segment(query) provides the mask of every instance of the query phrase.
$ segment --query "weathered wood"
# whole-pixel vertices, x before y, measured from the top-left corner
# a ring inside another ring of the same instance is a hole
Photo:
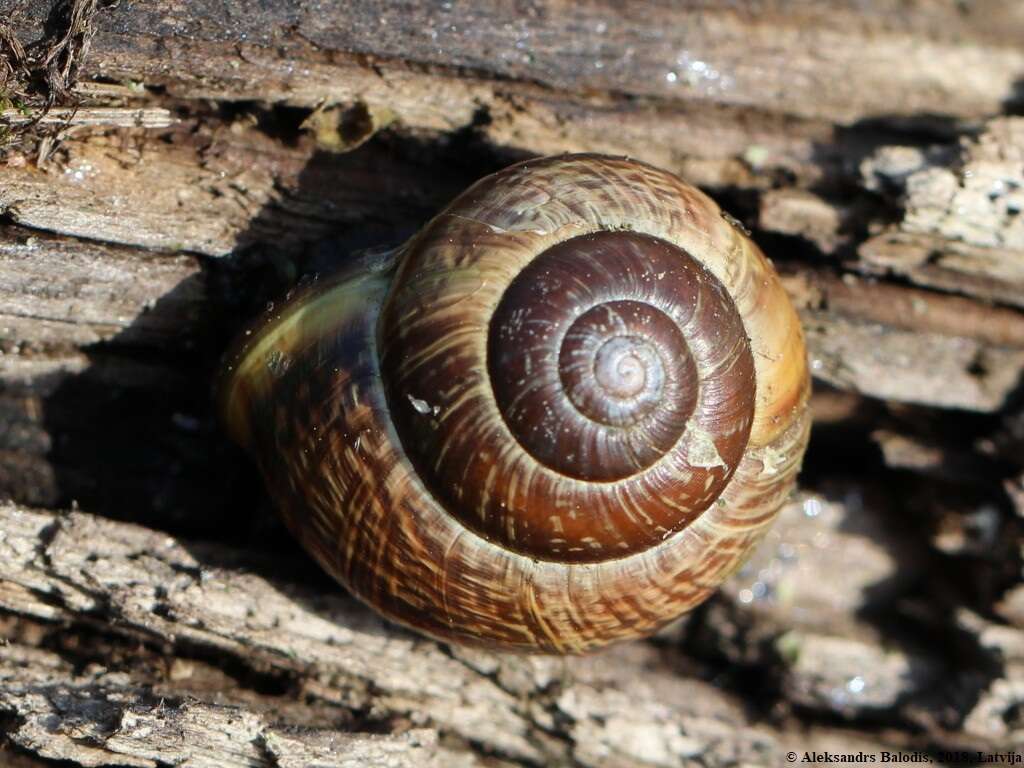
[[[677,4],[535,2],[525,9],[494,1],[465,6],[367,2],[316,4],[300,0],[266,5],[235,0],[227,3],[201,2],[175,6],[110,9],[92,44],[93,65],[114,77],[134,77],[139,71],[172,82],[177,80],[208,96],[318,102],[323,90],[311,93],[303,67],[288,67],[288,61],[330,61],[336,53],[475,72],[577,92],[627,93],[670,100],[693,98],[847,121],[880,115],[933,113],[968,116],[993,113],[1016,96],[1015,81],[1024,68],[1018,33],[1024,20],[1019,8],[992,0],[963,7],[949,0],[910,8],[891,0],[865,6],[850,2],[771,2],[742,7],[692,0]],[[31,3],[5,0],[0,12],[12,15],[19,38],[33,40],[48,8]],[[263,49],[277,60],[256,60],[264,75],[222,67],[224,59],[246,62],[249,49]],[[173,66],[188,55],[189,67]]]
[[[0,495],[17,501],[0,509],[0,763],[16,765],[310,764],[650,766],[780,764],[791,751],[1003,750],[1024,745],[1024,612],[1020,573],[1024,472],[1024,255],[1022,103],[1024,12],[1016,3],[770,0],[756,3],[401,3],[63,3],[0,0],[0,125],[17,138],[0,150]],[[576,150],[624,153],[668,168],[703,186],[746,225],[777,264],[804,321],[818,388],[804,486],[757,553],[708,605],[656,638],[585,659],[512,658],[442,646],[385,624],[318,575],[273,519],[256,472],[221,436],[209,396],[221,352],[242,323],[306,274],[333,270],[357,249],[400,242],[476,178],[524,156]]]
[[[84,766],[135,766],[149,768],[173,763],[200,766],[302,768],[313,764],[333,768],[361,768],[368,765],[387,765],[402,768],[480,765],[470,754],[453,752],[438,745],[436,730],[414,728],[399,736],[344,733],[328,728],[286,726],[275,723],[275,712],[261,712],[259,707],[201,701],[141,685],[123,673],[112,673],[97,664],[80,673],[60,655],[13,643],[0,649],[0,705],[21,720],[11,735],[11,743],[50,759],[71,761]],[[180,662],[171,676],[188,679],[194,670],[185,662]]]
[[[17,640],[0,652],[0,709],[19,714],[13,742],[50,757],[61,756],[88,764],[150,765],[144,760],[205,750],[209,764],[271,764],[261,742],[290,732],[299,747],[325,759],[332,738],[352,740],[351,749],[386,749],[392,743],[354,734],[340,738],[309,726],[319,715],[248,688],[211,696],[202,686],[228,658],[254,675],[282,674],[303,690],[306,704],[373,712],[376,720],[429,722],[464,765],[485,753],[501,755],[513,762],[568,760],[584,765],[674,765],[679,758],[775,765],[788,735],[765,726],[754,729],[733,698],[699,681],[665,674],[677,662],[672,651],[633,643],[582,660],[505,656],[455,649],[445,654],[434,644],[389,627],[353,600],[271,577],[273,561],[208,545],[188,544],[155,532],[78,513],[61,516],[8,506],[0,507],[0,608],[47,622],[33,631],[45,635],[63,625],[93,626],[144,642],[174,659],[162,668],[96,665],[72,674],[73,645],[58,654],[36,650]],[[928,687],[942,674],[951,687],[970,684],[976,671],[943,666],[933,646],[877,644],[879,629],[855,617],[893,602],[914,578],[912,553],[901,551],[882,514],[864,515],[863,509],[809,495],[789,505],[765,546],[716,602],[713,613],[734,613],[728,621],[711,616],[697,642],[715,645],[742,666],[771,651],[758,640],[790,627],[776,642],[786,670],[782,695],[793,703],[853,717],[880,713],[912,723],[955,703],[955,698],[933,699]],[[1000,743],[1000,730],[977,726],[973,737],[992,750]],[[433,748],[435,737],[413,731],[394,743]],[[41,739],[40,726],[57,711],[63,717],[55,739]],[[567,717],[573,723],[567,743],[548,732]],[[1024,634],[1015,629],[997,643],[1024,646]],[[737,625],[745,627],[745,639],[715,635]],[[958,744],[940,729],[931,734],[939,743]],[[902,746],[900,740],[873,743],[873,750]],[[1007,683],[996,679],[990,687],[994,698]],[[979,633],[989,625],[970,618]]]
[[[693,1],[680,5],[536,3],[523,15],[502,3],[411,12],[402,4],[335,4],[329,7],[296,2],[254,7],[246,3],[192,3],[171,8],[114,8],[101,12],[85,75],[157,87],[182,97],[265,101],[310,107],[322,104],[364,105],[369,113],[412,130],[446,133],[470,128],[497,146],[538,154],[584,149],[631,154],[677,170],[703,184],[766,184],[774,174],[794,172],[811,180],[837,171],[846,154],[879,141],[873,128],[837,135],[832,126],[890,116],[932,115],[971,118],[991,114],[1021,98],[1016,83],[1024,72],[1024,58],[1015,47],[1023,23],[1016,7],[992,0],[963,10],[951,1],[908,10],[897,3],[877,2],[866,8],[844,3],[768,3],[740,9]],[[0,19],[9,13],[22,40],[37,40],[47,7],[24,0],[0,3]]]
[[[212,673],[201,659],[230,659],[257,674],[280,673],[302,688],[306,702],[375,713],[374,718],[432,723],[462,764],[474,765],[474,755],[497,754],[513,761],[573,760],[583,765],[673,765],[679,758],[775,765],[785,736],[765,726],[753,729],[735,700],[698,680],[665,676],[664,668],[677,662],[649,646],[631,644],[584,659],[513,657],[452,649],[452,653],[387,626],[352,600],[259,575],[274,570],[270,561],[209,546],[185,544],[166,535],[81,514],[58,516],[10,506],[0,508],[0,607],[50,623],[101,627],[165,650],[174,660],[161,672],[152,667],[115,669],[94,665],[81,672],[71,672],[72,648],[59,655],[15,643],[0,651],[0,708],[24,718],[11,737],[40,754],[94,764],[144,765],[158,757],[205,753],[207,764],[273,765],[263,741],[281,738],[280,750],[302,749],[326,760],[331,744],[348,739],[353,752],[408,744],[408,759],[436,747],[434,735],[413,731],[390,742],[359,735],[334,736],[303,721],[316,716],[300,707],[285,708],[283,723],[265,715],[284,704],[244,688],[209,699],[201,681]],[[970,678],[969,670],[942,669],[933,651],[881,649],[871,640],[876,631],[853,616],[894,599],[900,587],[879,594],[872,585],[895,574],[910,582],[905,557],[888,549],[885,526],[843,531],[855,510],[808,495],[787,508],[780,527],[715,609],[738,611],[752,636],[781,624],[800,628],[777,640],[788,665],[784,695],[795,703],[853,716],[873,712],[920,718],[920,706],[937,711],[947,704],[919,696],[937,673]],[[41,738],[41,725],[56,712],[63,723],[52,739]],[[749,656],[758,646],[751,637],[721,646]],[[548,734],[564,717],[573,723],[567,742]],[[859,578],[852,583],[834,553],[847,557]],[[1006,639],[1024,645],[1020,631]],[[705,632],[728,626],[711,621]]]
[[[622,765],[641,764],[649,754],[678,755],[684,748],[717,764],[738,755],[768,766],[777,748],[767,733],[744,733],[749,724],[734,700],[695,680],[678,680],[671,692],[656,672],[641,674],[638,662],[658,663],[652,649],[637,645],[620,648],[609,656],[565,662],[553,658],[505,657],[470,651],[443,652],[437,645],[384,625],[371,612],[350,599],[268,579],[251,571],[272,566],[213,548],[186,546],[163,534],[84,515],[60,517],[9,506],[0,508],[0,605],[6,610],[48,621],[111,622],[115,631],[185,652],[213,651],[246,666],[297,676],[306,696],[342,708],[374,711],[376,718],[426,718],[469,748],[533,763],[568,759],[574,749],[586,754],[619,753]],[[103,715],[134,718],[124,676],[108,681],[94,672],[95,679],[68,680],[65,696],[96,701]],[[19,678],[16,659],[6,658],[7,694],[0,694],[0,708],[43,718],[55,703]],[[241,712],[227,742],[207,747],[230,756],[233,739],[253,740],[264,725]],[[560,717],[569,717],[584,730],[567,743],[546,733]],[[60,659],[42,665],[56,696],[61,693]],[[204,709],[200,704],[193,711],[165,712],[172,733],[177,718],[190,722]],[[119,746],[100,739],[98,746],[115,754],[139,744]],[[190,726],[170,748],[184,749],[195,726]],[[31,725],[15,740],[33,737]],[[118,681],[122,690],[108,691],[107,686]],[[218,567],[218,560],[232,562],[231,568]],[[174,690],[165,680],[158,690]]]
[[[7,343],[25,344],[37,350],[79,348],[109,340],[121,344],[161,346],[179,344],[201,330],[207,297],[198,260],[185,254],[161,254],[120,247],[106,243],[55,237],[42,232],[0,225],[0,328]],[[162,304],[160,313],[150,312],[159,300]]]

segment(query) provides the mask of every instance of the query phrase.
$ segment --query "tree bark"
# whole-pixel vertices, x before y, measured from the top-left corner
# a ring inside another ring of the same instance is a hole
[[[1024,508],[1024,81],[1024,10],[1012,3],[768,0],[756,3],[403,3],[101,2],[0,0],[0,499],[0,668],[0,763],[18,765],[401,766],[579,766],[776,765],[840,754],[904,752],[952,764],[1024,748],[1024,604],[1020,541]],[[221,354],[244,322],[306,275],[334,270],[355,250],[398,244],[475,179],[520,158],[567,151],[622,153],[670,169],[704,188],[747,228],[775,262],[804,321],[815,382],[813,436],[799,492],[754,558],[707,604],[654,638],[583,658],[515,657],[445,646],[386,624],[321,575],[282,531],[252,466],[220,434],[209,395]]]

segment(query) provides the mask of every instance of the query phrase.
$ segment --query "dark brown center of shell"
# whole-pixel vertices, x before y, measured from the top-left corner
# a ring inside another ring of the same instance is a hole
[[[461,344],[457,306],[436,301],[417,310],[418,326],[426,329],[434,312],[448,330],[441,342],[388,330],[389,310],[384,312],[385,379],[400,436],[433,493],[468,527],[519,552],[543,559],[586,561],[622,556],[656,544],[700,514],[723,490],[741,457],[751,427],[754,397],[754,365],[742,322],[732,300],[716,278],[681,248],[652,236],[615,230],[569,238],[543,251],[515,276],[502,295],[487,325],[486,365],[495,417],[482,416],[477,372],[466,367],[474,348]],[[391,367],[388,360],[416,362]],[[409,292],[418,278],[410,271]]]

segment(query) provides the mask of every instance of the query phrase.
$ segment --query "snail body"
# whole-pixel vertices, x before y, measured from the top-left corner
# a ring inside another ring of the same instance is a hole
[[[487,177],[466,191],[392,257],[358,265],[310,287],[262,321],[227,362],[219,392],[221,414],[231,436],[254,455],[287,525],[326,571],[387,617],[440,639],[506,649],[576,653],[652,632],[705,599],[739,565],[766,530],[794,483],[807,442],[809,378],[800,323],[768,260],[702,193],[667,172],[624,158],[570,155],[524,162]]]

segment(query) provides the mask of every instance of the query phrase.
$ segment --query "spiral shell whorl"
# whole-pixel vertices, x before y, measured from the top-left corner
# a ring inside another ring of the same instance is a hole
[[[563,475],[586,480],[620,480],[642,471],[671,449],[683,433],[698,398],[699,382],[696,367],[681,328],[691,307],[677,306],[678,295],[661,280],[671,271],[674,284],[689,279],[664,243],[620,232],[593,234],[567,240],[540,255],[523,270],[504,293],[489,326],[488,364],[499,411],[515,439],[539,462]]]
[[[632,231],[659,202],[648,184],[625,177],[600,208],[602,229],[573,236],[588,212],[580,207],[556,235],[549,220],[534,218],[516,230],[488,222],[478,210],[462,210],[489,200],[502,186],[476,197],[472,190],[433,223],[407,253],[382,317],[382,365],[397,428],[427,487],[462,525],[507,548],[545,561],[592,562],[627,556],[651,547],[687,525],[719,496],[738,464],[753,423],[755,394],[754,362],[741,316],[719,279],[666,235]],[[616,177],[605,170],[601,191],[606,193]],[[487,280],[496,271],[510,274],[509,280]]]
[[[382,272],[322,285],[309,300],[288,307],[257,335],[223,389],[222,406],[231,431],[254,452],[290,527],[326,570],[385,615],[437,637],[500,648],[576,652],[651,632],[701,601],[744,560],[792,488],[807,440],[809,379],[799,322],[768,262],[754,245],[722,218],[714,202],[670,174],[626,159],[584,155],[533,160],[488,177],[463,194],[406,247],[395,274]],[[553,302],[570,293],[570,311],[548,328],[555,342],[545,360],[523,351],[500,363],[495,352],[516,308],[515,281],[530,270],[553,270],[576,258],[620,272],[635,291],[602,292],[600,280],[547,294]],[[597,439],[589,450],[616,457],[604,470],[560,471],[571,443],[545,452],[546,441],[530,444],[530,418],[518,418],[520,371],[528,357],[539,388],[557,386],[556,398],[598,432],[626,436],[620,451]],[[677,278],[688,287],[672,301],[658,293],[657,285]],[[638,268],[629,255],[668,261],[670,269]],[[291,361],[283,373],[266,363],[281,358]],[[609,493],[606,502],[594,502],[598,489]],[[613,393],[612,405],[595,397]]]

